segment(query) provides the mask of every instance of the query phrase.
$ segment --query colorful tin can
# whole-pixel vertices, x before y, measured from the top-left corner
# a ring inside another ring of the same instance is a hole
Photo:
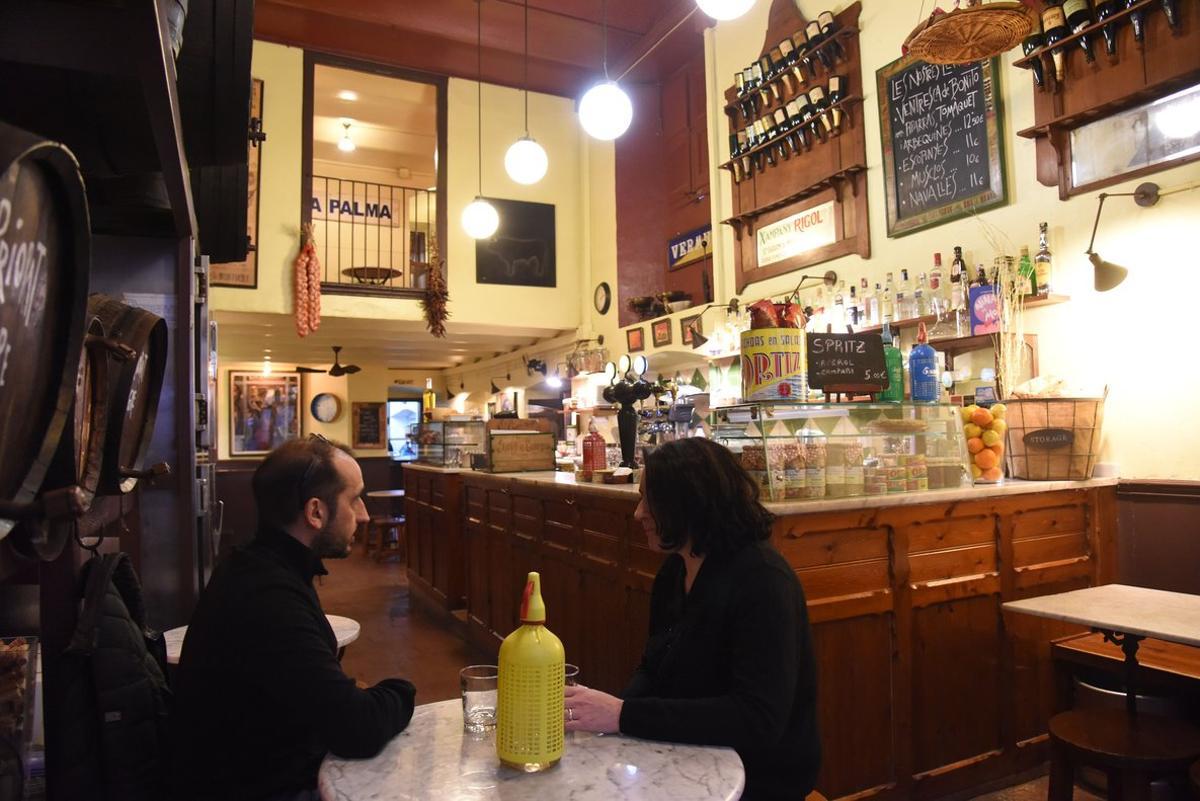
[[[806,400],[808,391],[806,343],[804,330],[792,328],[761,328],[741,332],[741,373],[743,401],[786,400]]]

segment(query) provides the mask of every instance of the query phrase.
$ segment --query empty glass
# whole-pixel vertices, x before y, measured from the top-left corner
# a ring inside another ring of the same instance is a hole
[[[493,665],[473,665],[460,670],[460,678],[464,723],[464,729],[469,732],[478,733],[485,732],[495,728],[498,680],[498,667]]]
[[[576,686],[578,683],[579,667],[568,663],[565,665],[564,686]]]

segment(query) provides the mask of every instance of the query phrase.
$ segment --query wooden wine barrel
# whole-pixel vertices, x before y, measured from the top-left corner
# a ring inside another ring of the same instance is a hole
[[[154,429],[167,359],[167,327],[162,318],[146,310],[130,306],[103,294],[93,294],[88,302],[88,313],[96,316],[103,325],[108,339],[130,349],[129,358],[119,360],[110,358],[108,420],[102,470],[98,490],[102,494],[123,494],[134,490],[139,479],[149,474],[144,465]]]
[[[90,264],[90,227],[84,187],[77,161],[67,148],[0,122],[0,538],[7,537],[17,519],[31,516],[35,499],[70,418],[81,358]]]

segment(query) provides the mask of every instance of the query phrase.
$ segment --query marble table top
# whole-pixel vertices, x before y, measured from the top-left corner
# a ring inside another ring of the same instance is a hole
[[[744,773],[739,757],[732,749],[663,743],[622,736],[568,733],[564,755],[559,765],[540,773],[524,773],[501,766],[496,756],[494,733],[475,735],[463,731],[461,702],[456,699],[418,706],[408,727],[371,760],[346,760],[327,755],[320,768],[318,787],[322,801],[362,801],[385,799],[400,801],[444,800],[463,801],[550,799],[557,801],[666,801],[734,801],[744,788]]]
[[[1200,647],[1200,595],[1165,591],[1118,584],[1105,585],[1004,603],[1005,610],[1065,621],[1105,630],[1138,635]]]
[[[326,617],[335,635],[338,649],[343,648],[357,640],[360,633],[360,624],[355,620],[346,617],[326,614]],[[163,632],[166,647],[168,664],[178,664],[188,626],[182,626]]]
[[[367,492],[366,496],[370,498],[382,499],[397,498],[401,498],[405,497],[406,491],[403,489],[388,489],[386,490],[379,490]]]

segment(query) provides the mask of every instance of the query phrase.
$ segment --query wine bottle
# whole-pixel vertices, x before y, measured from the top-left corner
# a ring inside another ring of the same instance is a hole
[[[1063,8],[1066,15],[1067,23],[1073,33],[1078,33],[1093,23],[1092,11],[1089,0],[1065,0]],[[1082,34],[1078,40],[1088,62],[1092,63],[1095,59],[1090,35]]]
[[[1161,6],[1169,26],[1173,29],[1177,29],[1179,25],[1178,8],[1178,4],[1177,0],[1161,0]]]
[[[762,119],[757,119],[754,124],[756,139],[757,144],[763,144],[768,142],[766,125]],[[763,153],[767,163],[773,166],[775,163],[774,155],[771,148],[767,148]]]
[[[757,86],[752,66],[748,66],[742,70],[743,81],[742,100],[741,109],[744,117],[748,119],[753,116],[755,105],[756,94],[755,90]]]
[[[791,38],[786,38],[779,43],[779,49],[784,60],[785,65],[795,79],[796,80],[797,88],[805,83],[805,78],[799,63],[799,52],[795,46]]]
[[[810,46],[807,37],[807,33],[805,29],[800,29],[791,36],[796,55],[797,65],[802,74],[806,68],[813,75],[807,56],[807,52]]]
[[[1047,296],[1051,293],[1052,285],[1052,255],[1048,245],[1048,226],[1047,222],[1040,222],[1039,227],[1039,249],[1034,258],[1034,264],[1037,286],[1037,294]]]
[[[828,133],[832,133],[833,128],[830,116],[826,113],[829,103],[824,87],[815,86],[810,89],[809,96],[811,101],[814,106],[822,124]]]
[[[1046,43],[1052,47],[1070,34],[1061,0],[1047,0],[1047,4],[1042,13],[1043,29]],[[1062,47],[1054,47],[1052,54],[1056,79],[1061,82],[1064,76],[1064,53]]]
[[[433,410],[436,406],[436,394],[433,388],[432,382],[432,378],[427,378],[424,392],[422,396],[423,417],[426,422],[433,420]]]
[[[1113,56],[1117,55],[1117,36],[1118,32],[1117,23],[1108,23],[1103,26],[1102,31],[1105,41],[1105,47],[1108,55]],[[1102,22],[1119,11],[1119,0],[1098,0],[1095,5],[1096,18]]]
[[[830,105],[835,107],[831,109],[831,114],[833,129],[840,132],[843,110],[836,106],[844,97],[845,76],[832,76],[829,80],[828,88]]]
[[[739,157],[743,148],[744,140],[744,134],[740,132],[729,134],[729,141],[730,159],[732,166],[733,183],[740,183],[744,177],[741,161]]]
[[[1142,42],[1144,38],[1144,31],[1145,9],[1142,8],[1130,13],[1129,18],[1133,28],[1135,39],[1138,42]],[[1124,8],[1127,9],[1137,4],[1138,0],[1124,0]]]
[[[818,110],[812,102],[810,94],[801,93],[797,99],[800,105],[802,121],[804,125],[812,134],[814,138],[818,138],[823,142],[825,139],[824,131],[821,128],[818,121]],[[813,87],[814,91],[820,87]]]
[[[778,84],[773,79],[777,72],[770,53],[761,55],[758,63],[768,94],[763,95],[764,104],[768,103],[770,99],[778,102],[781,98]]]
[[[739,154],[742,166],[742,170],[745,177],[749,177],[753,175],[754,169],[754,159],[750,157],[747,153],[752,147],[752,137],[753,133],[752,126],[748,126],[744,131],[739,134]]]
[[[807,134],[805,132],[805,121],[800,102],[798,99],[793,99],[787,103],[786,109],[789,116],[790,127],[794,136],[798,138],[801,144],[807,149],[811,147]]]
[[[1022,43],[1023,53],[1028,56],[1044,45],[1045,41],[1042,30],[1040,17],[1035,23],[1029,36],[1024,39]],[[1044,86],[1044,69],[1042,61],[1040,57],[1031,60],[1031,68],[1036,84],[1039,88]],[[1107,0],[1111,3],[1115,0]]]
[[[754,96],[758,104],[764,106],[769,103],[769,92],[766,86],[766,79],[762,69],[761,61],[755,63],[751,68],[754,80],[753,87],[756,91]]]
[[[744,97],[746,90],[746,86],[745,75],[743,71],[739,71],[735,73],[735,82],[736,96],[740,98]]]
[[[791,153],[796,151],[794,140],[790,132],[790,121],[786,110],[783,106],[775,110],[774,117],[776,136],[782,137],[783,141],[781,145],[781,150],[785,144],[788,150],[784,153],[786,158],[790,158]]]
[[[820,23],[823,37],[831,43],[826,47],[833,52],[830,53],[831,59],[841,60],[846,58],[846,53],[839,40],[834,36],[840,28],[831,11],[824,11],[819,14],[818,19]]]
[[[819,59],[827,71],[831,66],[831,60],[825,48],[821,46],[826,39],[821,32],[819,22],[814,20],[808,24],[805,32],[808,44],[807,50],[804,57],[804,61],[812,74],[816,74],[813,64],[813,58]]]

